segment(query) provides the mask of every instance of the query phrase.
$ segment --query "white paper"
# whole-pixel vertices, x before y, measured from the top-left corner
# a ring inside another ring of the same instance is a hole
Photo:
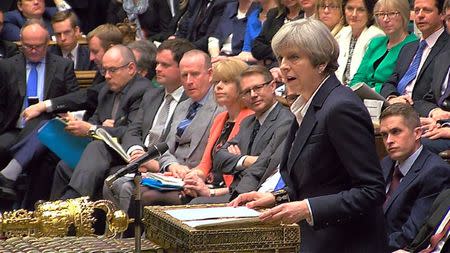
[[[178,209],[166,210],[165,212],[175,218],[182,221],[193,221],[213,219],[230,218],[247,218],[258,217],[260,214],[260,212],[246,207],[211,207],[209,208],[194,208]]]

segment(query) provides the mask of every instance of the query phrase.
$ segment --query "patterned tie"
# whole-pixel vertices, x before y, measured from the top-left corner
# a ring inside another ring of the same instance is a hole
[[[190,106],[188,110],[188,112],[186,118],[181,121],[177,127],[177,130],[176,135],[179,137],[181,137],[185,130],[190,124],[195,116],[198,110],[201,106],[201,104],[197,102],[193,102]]]
[[[419,67],[423,53],[423,52],[427,45],[427,42],[424,40],[422,40],[419,45],[419,47],[417,51],[411,64],[405,74],[399,82],[397,88],[397,92],[398,90],[399,94],[403,95],[408,84],[416,77]]]
[[[123,93],[119,92],[115,94],[114,99],[111,115],[112,120],[113,119],[116,119],[116,115],[118,111],[119,107],[122,94]]]
[[[386,207],[386,205],[389,200],[392,196],[392,195],[396,190],[398,187],[400,183],[400,181],[403,177],[404,176],[399,169],[399,166],[397,165],[394,166],[394,171],[392,177],[392,178],[388,191],[386,195],[386,199],[384,203],[384,207]]]
[[[450,74],[448,74],[447,79],[447,86],[445,91],[443,95],[439,98],[438,105],[441,106],[443,105],[443,103],[448,96],[449,98],[450,92]],[[449,70],[450,72],[450,67]]]
[[[71,52],[70,51],[67,55],[67,58],[73,61],[74,58]]]
[[[154,145],[160,142],[162,138],[166,123],[168,118],[170,107],[171,101],[172,103],[173,98],[171,94],[167,94],[165,97],[165,101],[157,118],[154,126],[149,130],[148,137],[148,145]]]
[[[38,83],[38,75],[37,66],[41,63],[39,62],[31,62],[29,63],[31,67],[28,77],[27,84],[27,98],[32,97],[37,97],[38,95],[37,91]],[[28,99],[25,99],[25,108],[28,107]]]
[[[250,137],[250,141],[247,149],[247,153],[250,154],[251,154],[253,144],[257,134],[259,130],[261,125],[257,119],[255,119],[255,123]]]

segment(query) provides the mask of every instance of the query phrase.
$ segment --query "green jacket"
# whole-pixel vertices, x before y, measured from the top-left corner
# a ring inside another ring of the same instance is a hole
[[[401,49],[404,45],[419,39],[413,34],[409,34],[403,41],[391,48],[385,57],[375,70],[374,67],[374,63],[382,57],[387,52],[388,36],[376,37],[371,41],[358,69],[349,85],[352,86],[358,83],[362,82],[366,83],[369,87],[374,88],[377,93],[379,93],[383,84],[392,74],[395,68],[398,56]]]

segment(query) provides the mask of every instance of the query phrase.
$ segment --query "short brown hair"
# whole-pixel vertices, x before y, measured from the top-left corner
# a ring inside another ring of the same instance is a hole
[[[78,26],[79,26],[79,22],[78,18],[75,13],[69,10],[65,11],[62,11],[55,13],[56,14],[52,16],[51,22],[52,26],[54,23],[62,22],[68,19],[70,20],[71,27],[74,28]]]
[[[264,81],[267,82],[273,80],[272,74],[270,72],[266,67],[258,65],[252,65],[250,66],[240,74],[240,78],[238,79],[243,79],[241,78],[245,77],[257,74],[261,75],[264,77]]]
[[[400,116],[404,118],[406,124],[410,129],[414,129],[415,128],[420,127],[420,119],[418,114],[413,108],[411,105],[402,103],[394,103],[386,108],[381,114],[380,117],[380,122],[384,119],[393,116]]]
[[[95,28],[95,29],[88,33],[87,38],[89,42],[93,37],[97,37],[101,42],[101,44],[102,48],[106,51],[108,49],[112,46],[117,44],[121,44],[123,39],[123,36],[121,32],[115,25],[111,24],[104,24]]]
[[[173,60],[179,64],[181,59],[185,53],[191,50],[195,49],[195,47],[192,43],[187,40],[178,38],[174,39],[172,39],[163,41],[159,46],[157,49],[157,53],[164,51],[162,50],[167,50],[171,51],[174,59]]]

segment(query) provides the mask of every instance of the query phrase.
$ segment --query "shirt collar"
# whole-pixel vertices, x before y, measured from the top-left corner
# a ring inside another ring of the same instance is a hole
[[[38,66],[41,64],[45,64],[46,62],[46,56],[42,58],[38,63],[39,63]],[[26,61],[27,67],[29,67],[31,63],[31,60],[30,62],[27,58]]]
[[[411,155],[401,164],[399,164],[397,160],[396,165],[400,166],[399,167],[399,169],[403,176],[405,176],[409,171],[416,160],[421,152],[423,148],[422,144],[415,152]]]
[[[320,84],[317,88],[312,95],[309,100],[306,101],[301,95],[293,102],[290,108],[291,112],[295,115],[297,122],[300,125],[312,101],[318,91],[324,83],[329,77],[328,75]]]
[[[260,124],[261,125],[262,125],[270,113],[275,107],[278,103],[279,102],[275,102],[273,105],[258,117],[256,117],[258,121]]]
[[[427,47],[432,48],[435,44],[441,35],[444,31],[444,27],[442,27],[433,33],[428,37],[424,40],[427,42]],[[423,40],[423,38],[420,39]]]
[[[72,55],[74,58],[75,59],[79,45],[78,42],[76,45],[70,52]],[[64,52],[61,50],[61,51],[63,55],[63,57],[65,57],[66,58],[69,53],[69,52]]]
[[[183,94],[184,90],[183,86],[181,86],[176,89],[176,90],[171,93],[166,93],[168,92],[164,93],[167,95],[170,94],[174,100],[178,103],[180,101]]]
[[[207,92],[201,100],[197,101],[196,102],[203,106],[207,100],[210,95],[211,91],[211,87],[210,87]]]

